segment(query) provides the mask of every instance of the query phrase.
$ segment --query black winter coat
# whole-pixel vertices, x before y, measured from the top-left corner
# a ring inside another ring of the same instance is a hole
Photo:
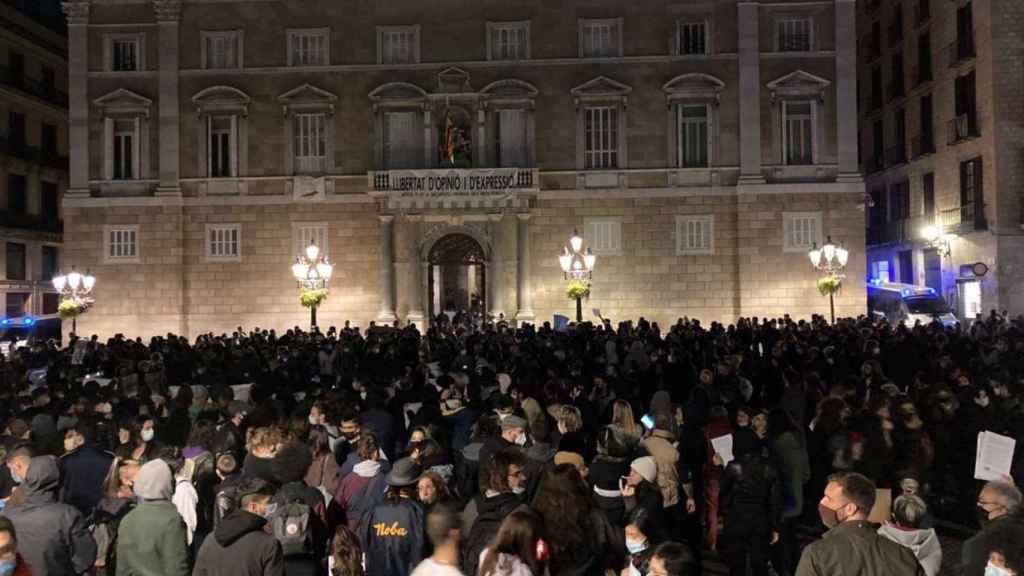
[[[102,450],[91,444],[86,444],[60,457],[61,481],[61,501],[78,509],[84,517],[89,517],[103,496],[103,484],[111,468],[114,457],[112,453]]]
[[[264,529],[266,520],[245,510],[238,510],[224,518],[216,530],[205,539],[197,556],[193,576],[285,576],[284,560],[280,543],[271,535],[267,534]]]
[[[462,546],[463,556],[462,568],[465,576],[476,576],[481,553],[492,541],[505,517],[521,506],[526,506],[519,497],[512,493],[502,493],[489,498],[482,496],[476,496],[477,516]]]
[[[767,535],[774,531],[778,531],[781,525],[782,506],[781,485],[778,472],[769,459],[756,453],[751,453],[729,463],[722,476],[720,501],[726,515],[725,532],[729,534],[748,534]]]

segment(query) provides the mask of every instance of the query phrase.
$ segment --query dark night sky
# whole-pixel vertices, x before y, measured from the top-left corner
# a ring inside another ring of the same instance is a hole
[[[62,27],[63,16],[61,11],[60,0],[1,0],[6,3],[14,5],[18,10],[41,21],[52,27]]]

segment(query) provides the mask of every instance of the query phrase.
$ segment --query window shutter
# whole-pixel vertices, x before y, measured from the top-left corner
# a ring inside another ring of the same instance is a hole
[[[230,150],[230,161],[231,165],[230,172],[230,176],[235,177],[239,177],[239,166],[238,162],[239,152],[238,123],[238,115],[232,115],[231,117]]]
[[[112,180],[114,173],[114,148],[116,144],[114,140],[114,119],[107,116],[104,120],[104,132],[105,148],[106,152],[104,162],[104,176],[105,180]]]
[[[134,130],[132,138],[132,161],[131,166],[133,179],[140,179],[144,177],[141,173],[142,160],[141,162],[140,150],[142,149],[141,136],[141,117],[134,117]]]

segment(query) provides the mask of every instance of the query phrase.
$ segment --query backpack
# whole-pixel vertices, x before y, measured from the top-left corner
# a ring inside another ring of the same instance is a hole
[[[274,537],[280,542],[284,556],[310,556],[315,554],[311,522],[314,512],[303,500],[295,499],[279,506],[270,516],[269,520]]]

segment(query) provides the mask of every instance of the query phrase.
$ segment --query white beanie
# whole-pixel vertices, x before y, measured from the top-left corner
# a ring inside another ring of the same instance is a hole
[[[636,471],[642,478],[651,483],[655,483],[657,478],[657,464],[653,457],[647,456],[646,457],[636,458],[631,464],[631,469]]]

